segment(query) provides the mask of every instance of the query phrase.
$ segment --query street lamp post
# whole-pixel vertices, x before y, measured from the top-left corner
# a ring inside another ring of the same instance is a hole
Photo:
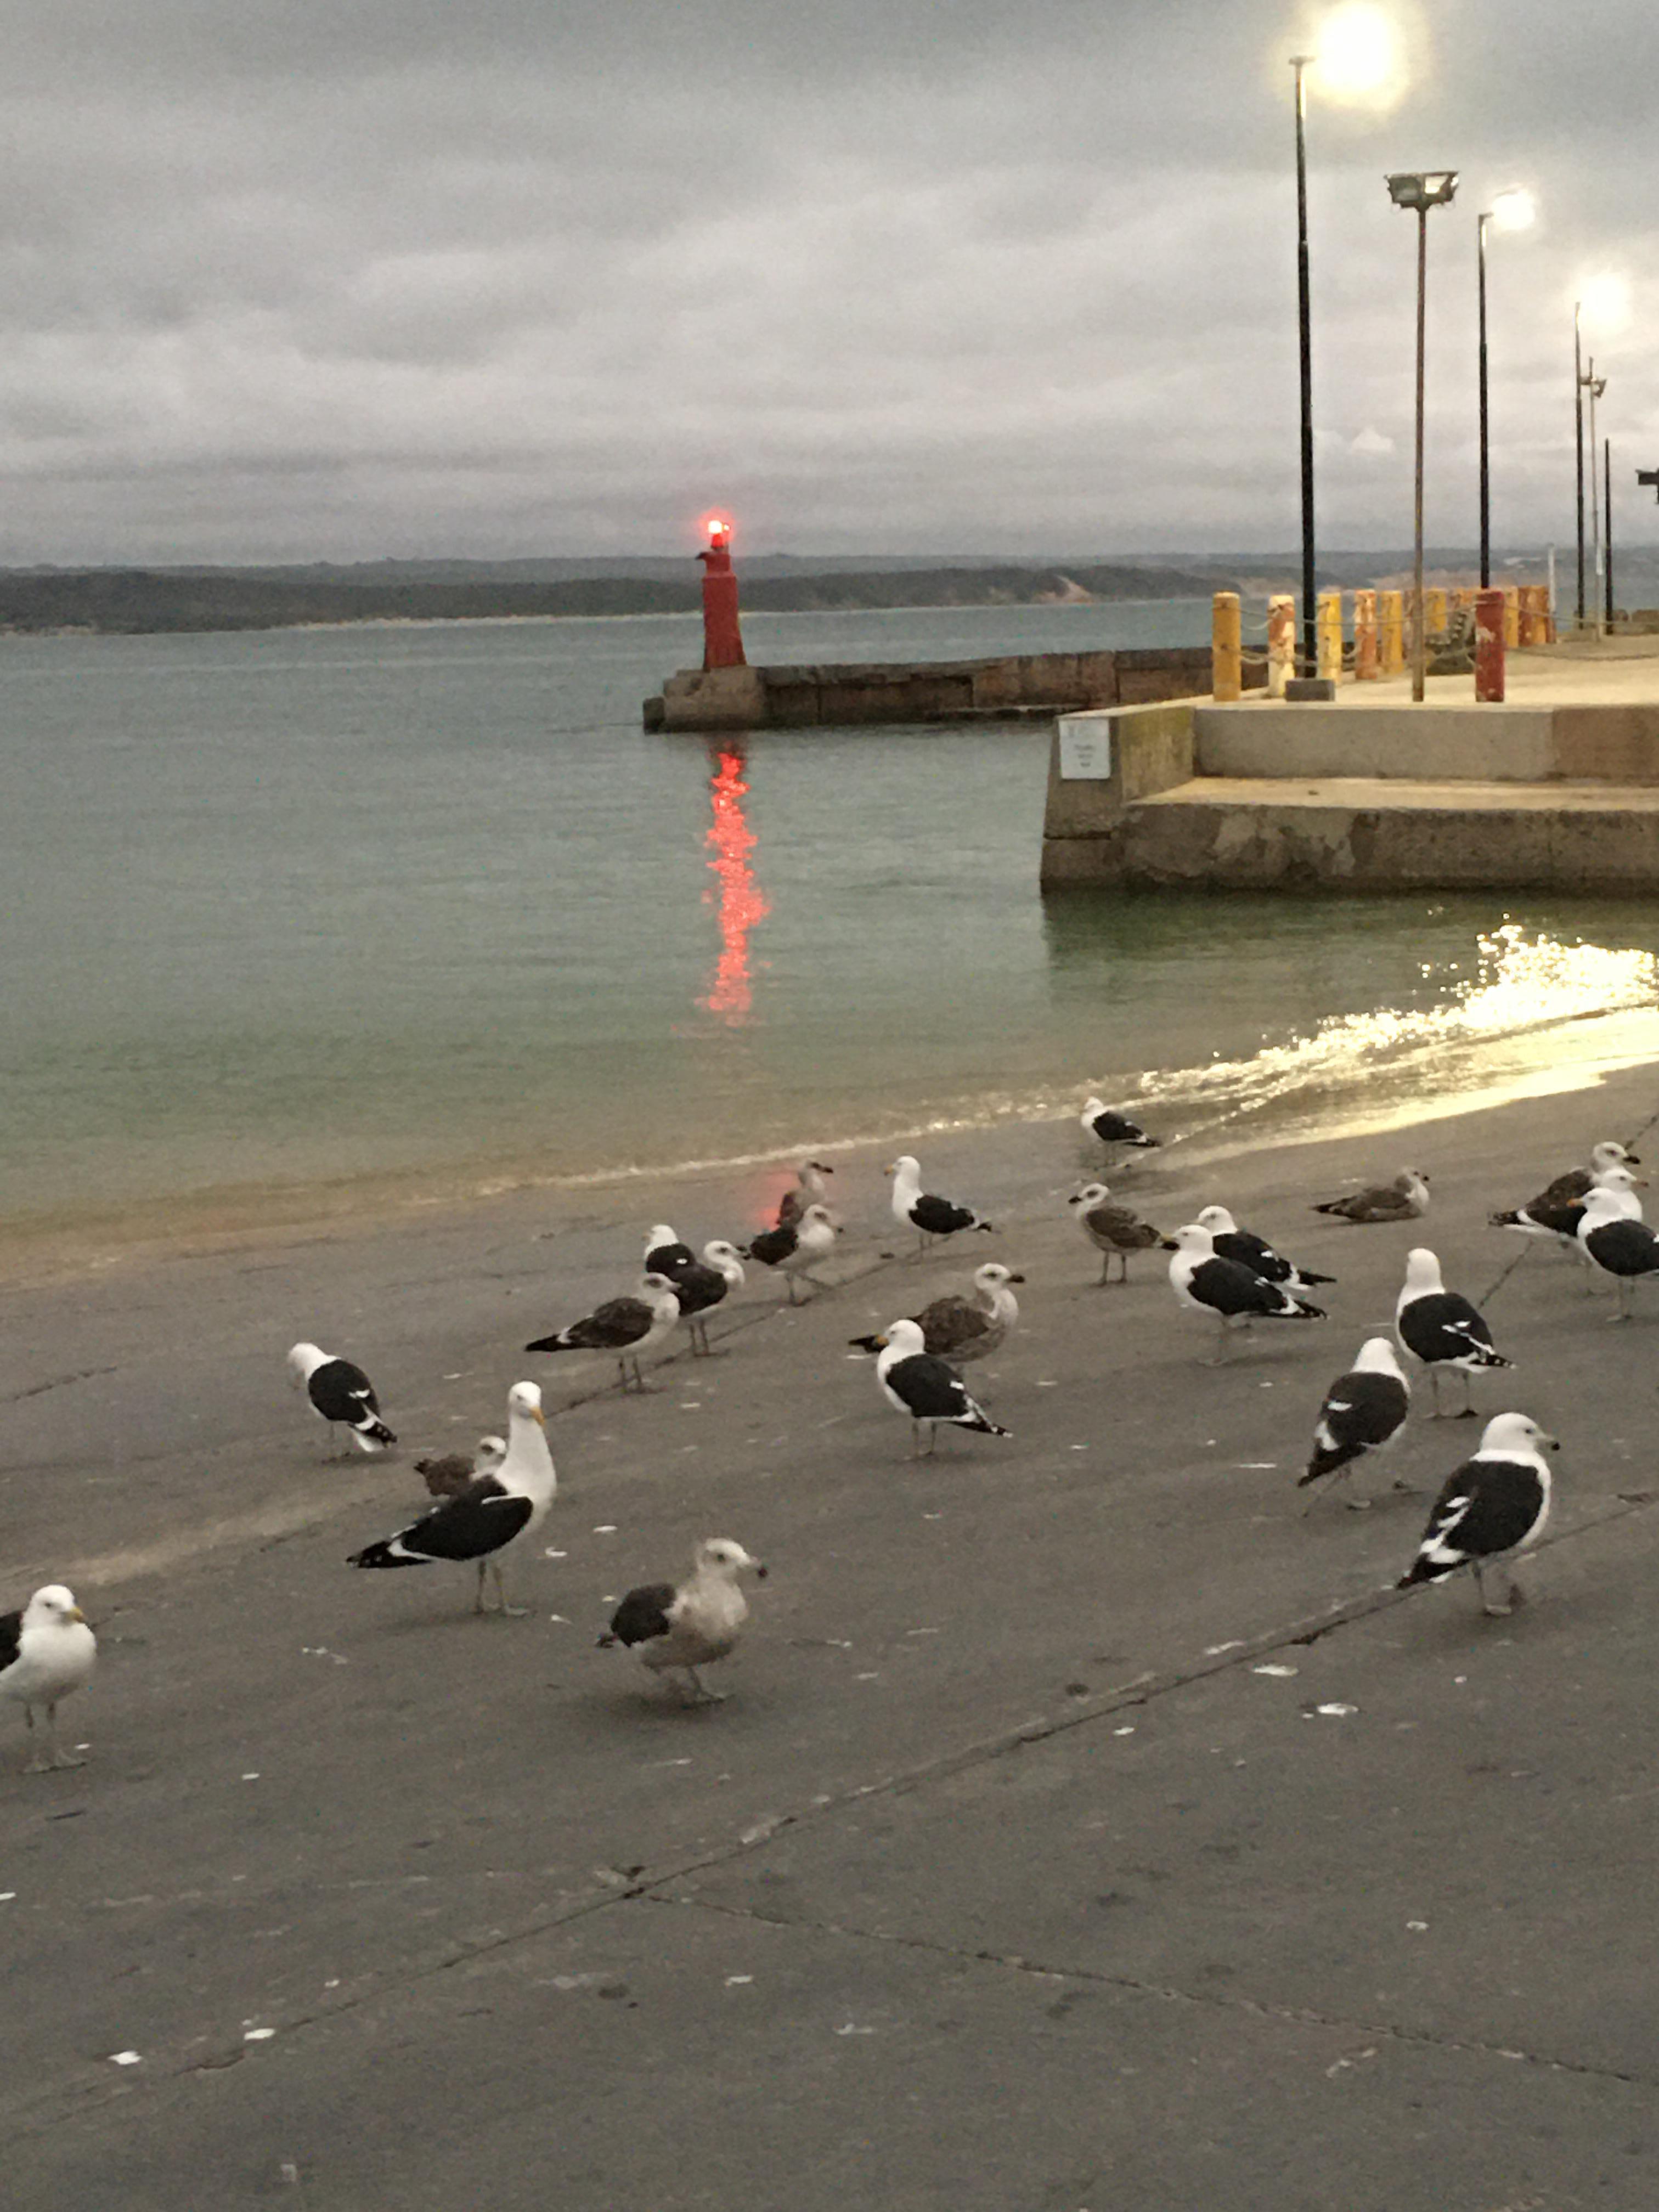
[[[1423,703],[1426,692],[1426,641],[1424,619],[1423,584],[1425,321],[1426,301],[1426,217],[1431,208],[1451,204],[1459,178],[1455,171],[1427,173],[1399,173],[1386,179],[1393,204],[1417,214],[1419,219],[1417,306],[1413,636],[1413,699]]]
[[[1574,358],[1577,529],[1577,586],[1576,626],[1582,631],[1586,623],[1584,455],[1583,449],[1583,376],[1582,347],[1582,302],[1574,302]]]
[[[1489,422],[1486,248],[1488,226],[1495,221],[1501,230],[1523,229],[1534,219],[1531,196],[1516,186],[1495,196],[1493,209],[1479,214],[1478,222],[1480,532],[1480,570],[1481,588],[1491,587]]]
[[[1606,391],[1607,379],[1595,376],[1593,356],[1587,362],[1583,385],[1589,396],[1589,441],[1590,484],[1591,554],[1591,573],[1596,582],[1595,597],[1596,605],[1592,624],[1599,634],[1601,627],[1600,600],[1600,583],[1602,574],[1601,526],[1601,506],[1597,483],[1595,413],[1596,403]]]
[[[1300,446],[1303,591],[1301,675],[1312,678],[1317,668],[1315,512],[1310,262],[1305,129],[1305,72],[1316,58],[1301,54],[1291,58],[1295,91],[1295,143],[1297,204],[1297,264],[1300,367]]]

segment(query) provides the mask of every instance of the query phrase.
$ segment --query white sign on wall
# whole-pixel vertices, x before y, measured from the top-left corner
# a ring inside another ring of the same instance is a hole
[[[1063,780],[1106,780],[1112,773],[1112,718],[1103,715],[1061,717],[1059,725],[1060,774]]]

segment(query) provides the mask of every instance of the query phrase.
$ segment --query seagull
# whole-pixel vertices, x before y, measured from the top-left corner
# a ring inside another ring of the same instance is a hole
[[[834,1173],[833,1168],[825,1162],[808,1160],[797,1170],[798,1187],[785,1192],[780,1202],[776,1217],[776,1226],[784,1227],[797,1224],[809,1204],[826,1201],[828,1194],[823,1178]]]
[[[1169,1269],[1170,1284],[1181,1305],[1191,1311],[1213,1314],[1221,1324],[1216,1358],[1206,1364],[1219,1364],[1226,1360],[1230,1327],[1235,1322],[1248,1328],[1256,1318],[1323,1320],[1325,1310],[1279,1285],[1266,1281],[1237,1261],[1216,1256],[1210,1230],[1194,1222],[1178,1229],[1174,1237],[1163,1240],[1163,1248],[1174,1253]]]
[[[32,1773],[82,1766],[85,1759],[59,1746],[57,1732],[57,1704],[88,1683],[96,1662],[96,1638],[70,1589],[62,1584],[49,1584],[35,1591],[25,1608],[0,1616],[0,1693],[22,1705],[27,1728],[33,1737],[37,1710],[45,1711],[46,1741],[44,1750],[37,1749],[23,1771]]]
[[[794,1285],[797,1274],[820,1288],[825,1288],[808,1272],[812,1264],[832,1251],[837,1233],[826,1206],[815,1202],[806,1207],[796,1223],[764,1231],[750,1241],[746,1255],[785,1274],[791,1304],[799,1304]]]
[[[1068,1200],[1068,1205],[1084,1209],[1076,1218],[1085,1235],[1103,1255],[1098,1285],[1110,1282],[1110,1260],[1115,1254],[1121,1259],[1119,1282],[1127,1282],[1127,1260],[1132,1252],[1162,1246],[1164,1234],[1121,1204],[1110,1203],[1108,1186],[1093,1181]]]
[[[699,1265],[697,1256],[691,1248],[678,1239],[672,1227],[665,1223],[653,1226],[647,1237],[642,1264],[646,1272],[661,1273],[674,1281],[681,1270]]]
[[[1631,1167],[1642,1165],[1639,1156],[1613,1140],[1603,1140],[1592,1147],[1589,1166],[1574,1168],[1559,1176],[1521,1212],[1567,1205],[1587,1195],[1604,1171],[1613,1167]]]
[[[1232,1215],[1225,1207],[1212,1205],[1201,1209],[1196,1218],[1198,1223],[1211,1231],[1217,1255],[1238,1261],[1265,1280],[1296,1291],[1335,1283],[1335,1277],[1298,1268],[1258,1236],[1238,1229]]]
[[[545,1437],[540,1391],[533,1382],[524,1380],[514,1385],[507,1396],[509,1436],[505,1457],[493,1472],[482,1474],[460,1493],[435,1506],[400,1531],[349,1556],[348,1565],[362,1569],[394,1569],[446,1561],[477,1563],[477,1580],[474,1611],[483,1613],[486,1571],[493,1577],[501,1613],[521,1616],[528,1608],[508,1606],[498,1556],[512,1543],[533,1533],[544,1517],[557,1490],[556,1470]]]
[[[1431,1374],[1435,1403],[1432,1418],[1441,1418],[1439,1381],[1443,1369],[1461,1372],[1464,1377],[1466,1405],[1455,1418],[1474,1418],[1469,1376],[1478,1368],[1510,1368],[1515,1363],[1495,1352],[1490,1327],[1472,1303],[1460,1294],[1444,1290],[1437,1256],[1427,1248],[1413,1248],[1407,1255],[1405,1280],[1396,1303],[1395,1334],[1400,1342]]]
[[[653,1671],[683,1668],[688,1682],[685,1703],[720,1702],[725,1693],[709,1691],[699,1679],[696,1669],[730,1655],[750,1611],[738,1579],[746,1573],[764,1580],[768,1569],[732,1540],[716,1538],[700,1541],[694,1551],[692,1576],[683,1584],[648,1584],[629,1590],[612,1616],[609,1630],[597,1638],[601,1649],[620,1644],[636,1650],[643,1664]]]
[[[1381,1450],[1393,1443],[1406,1423],[1410,1401],[1410,1386],[1389,1339],[1380,1335],[1368,1339],[1360,1347],[1352,1369],[1338,1378],[1327,1391],[1315,1431],[1313,1449],[1305,1474],[1297,1479],[1303,1488],[1323,1477],[1341,1474],[1370,1452]],[[1363,1510],[1370,1500],[1349,1499],[1355,1510]]]
[[[507,1440],[493,1434],[481,1437],[475,1454],[453,1453],[416,1460],[413,1470],[422,1476],[428,1493],[436,1499],[460,1496],[478,1477],[494,1473],[507,1455]]]
[[[1599,1193],[1618,1201],[1605,1210],[1608,1217],[1641,1220],[1643,1208],[1636,1190],[1645,1186],[1645,1180],[1634,1175],[1628,1167],[1615,1164],[1595,1172],[1586,1190],[1577,1197],[1547,1203],[1543,1194],[1523,1206],[1490,1214],[1489,1225],[1515,1231],[1528,1236],[1552,1240],[1577,1256],[1584,1256],[1577,1235],[1589,1199]]]
[[[659,1224],[648,1238],[645,1261],[647,1270],[668,1277],[678,1297],[694,1356],[714,1356],[702,1316],[745,1281],[744,1271],[737,1249],[726,1240],[709,1240],[700,1261],[689,1247],[680,1243],[667,1224]]]
[[[1333,1200],[1316,1204],[1312,1210],[1359,1224],[1405,1221],[1422,1216],[1429,1206],[1429,1177],[1416,1170],[1406,1169],[1389,1185],[1375,1187]]]
[[[549,1352],[579,1350],[611,1352],[617,1356],[623,1390],[628,1390],[630,1365],[637,1390],[658,1386],[646,1384],[640,1366],[641,1358],[668,1336],[681,1316],[681,1304],[670,1279],[650,1272],[641,1277],[638,1296],[624,1296],[604,1303],[591,1314],[560,1331],[526,1344],[526,1351]]]
[[[326,1353],[313,1343],[295,1343],[286,1358],[294,1387],[304,1386],[314,1411],[332,1431],[337,1424],[346,1427],[360,1449],[370,1455],[396,1443],[397,1437],[380,1417],[378,1399],[367,1375],[351,1361]]]
[[[1159,1149],[1162,1140],[1148,1134],[1137,1122],[1120,1113],[1107,1108],[1099,1097],[1091,1097],[1087,1099],[1079,1120],[1084,1130],[1108,1146],[1121,1146],[1139,1149]]]
[[[987,1262],[974,1273],[975,1298],[951,1295],[937,1299],[912,1318],[922,1333],[924,1351],[931,1356],[965,1363],[981,1358],[998,1349],[1018,1322],[1018,1305],[1009,1285],[1024,1285],[1024,1277],[998,1262]],[[888,1340],[884,1336],[860,1336],[849,1340],[855,1347],[878,1352]]]
[[[1473,1568],[1486,1613],[1506,1616],[1523,1597],[1507,1570],[1515,1555],[1537,1540],[1547,1522],[1551,1502],[1551,1474],[1543,1453],[1559,1449],[1559,1442],[1524,1414],[1510,1411],[1488,1421],[1479,1451],[1449,1479],[1435,1504],[1416,1558],[1395,1587],[1404,1589],[1439,1580],[1467,1565]],[[1496,1594],[1488,1588],[1487,1575],[1495,1578]]]
[[[933,1455],[938,1425],[946,1423],[986,1435],[1006,1437],[1012,1432],[994,1423],[968,1392],[957,1373],[943,1360],[926,1352],[922,1329],[914,1320],[905,1319],[894,1322],[884,1334],[877,1364],[878,1383],[894,1410],[908,1416],[912,1425],[912,1457]],[[925,1426],[928,1433],[926,1451],[921,1450],[921,1432]]]
[[[930,1238],[941,1240],[961,1231],[971,1230],[994,1233],[990,1224],[981,1219],[972,1209],[921,1191],[920,1166],[914,1156],[900,1156],[884,1171],[895,1178],[891,1199],[892,1212],[900,1226],[912,1226],[918,1233],[918,1255],[927,1249]]]
[[[1619,1322],[1632,1319],[1632,1300],[1638,1279],[1659,1272],[1659,1237],[1643,1222],[1626,1217],[1620,1210],[1617,1194],[1594,1191],[1586,1200],[1577,1236],[1586,1257],[1601,1271],[1616,1279],[1620,1310],[1611,1319]]]

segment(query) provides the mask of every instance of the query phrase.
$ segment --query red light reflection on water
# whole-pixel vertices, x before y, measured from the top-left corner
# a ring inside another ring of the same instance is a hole
[[[752,988],[748,943],[749,931],[770,912],[768,902],[755,880],[749,857],[757,842],[746,820],[742,805],[749,787],[744,780],[745,759],[741,752],[723,749],[714,755],[714,769],[709,782],[713,820],[705,839],[711,851],[708,864],[719,883],[719,921],[722,948],[709,994],[700,1002],[710,1012],[736,1022],[752,1010]]]

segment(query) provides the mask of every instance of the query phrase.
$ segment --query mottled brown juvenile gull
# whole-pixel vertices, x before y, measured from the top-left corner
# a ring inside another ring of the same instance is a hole
[[[1110,1261],[1115,1255],[1120,1259],[1119,1282],[1127,1282],[1127,1258],[1133,1252],[1156,1248],[1164,1243],[1163,1233],[1122,1205],[1111,1200],[1108,1186],[1097,1182],[1088,1183],[1066,1203],[1081,1209],[1077,1218],[1085,1236],[1103,1255],[1098,1285],[1107,1285],[1111,1279]]]
[[[986,1356],[998,1349],[1018,1322],[1018,1306],[1010,1285],[1024,1284],[1024,1277],[1000,1263],[988,1262],[974,1273],[975,1296],[948,1295],[933,1302],[912,1318],[922,1333],[924,1350],[930,1355],[964,1364]],[[855,1347],[879,1352],[887,1340],[885,1335],[867,1335],[849,1340]]]
[[[1401,1222],[1421,1217],[1429,1206],[1429,1177],[1416,1170],[1406,1169],[1389,1185],[1372,1187],[1341,1198],[1316,1204],[1312,1210],[1358,1224]]]
[[[680,1302],[671,1280],[664,1276],[647,1273],[641,1278],[638,1296],[624,1296],[602,1304],[590,1315],[551,1334],[526,1343],[525,1350],[553,1353],[572,1351],[606,1351],[617,1356],[623,1390],[629,1389],[629,1372],[631,1365],[635,1389],[657,1387],[646,1385],[640,1366],[641,1358],[667,1337],[681,1317]]]
[[[739,1581],[747,1573],[764,1580],[768,1569],[732,1539],[708,1539],[696,1547],[691,1576],[682,1584],[661,1583],[638,1587],[627,1592],[598,1643],[601,1649],[620,1644],[635,1651],[643,1664],[652,1671],[683,1670],[687,1679],[685,1703],[720,1702],[725,1693],[709,1691],[701,1681],[696,1669],[727,1656],[736,1644],[750,1609]]]

